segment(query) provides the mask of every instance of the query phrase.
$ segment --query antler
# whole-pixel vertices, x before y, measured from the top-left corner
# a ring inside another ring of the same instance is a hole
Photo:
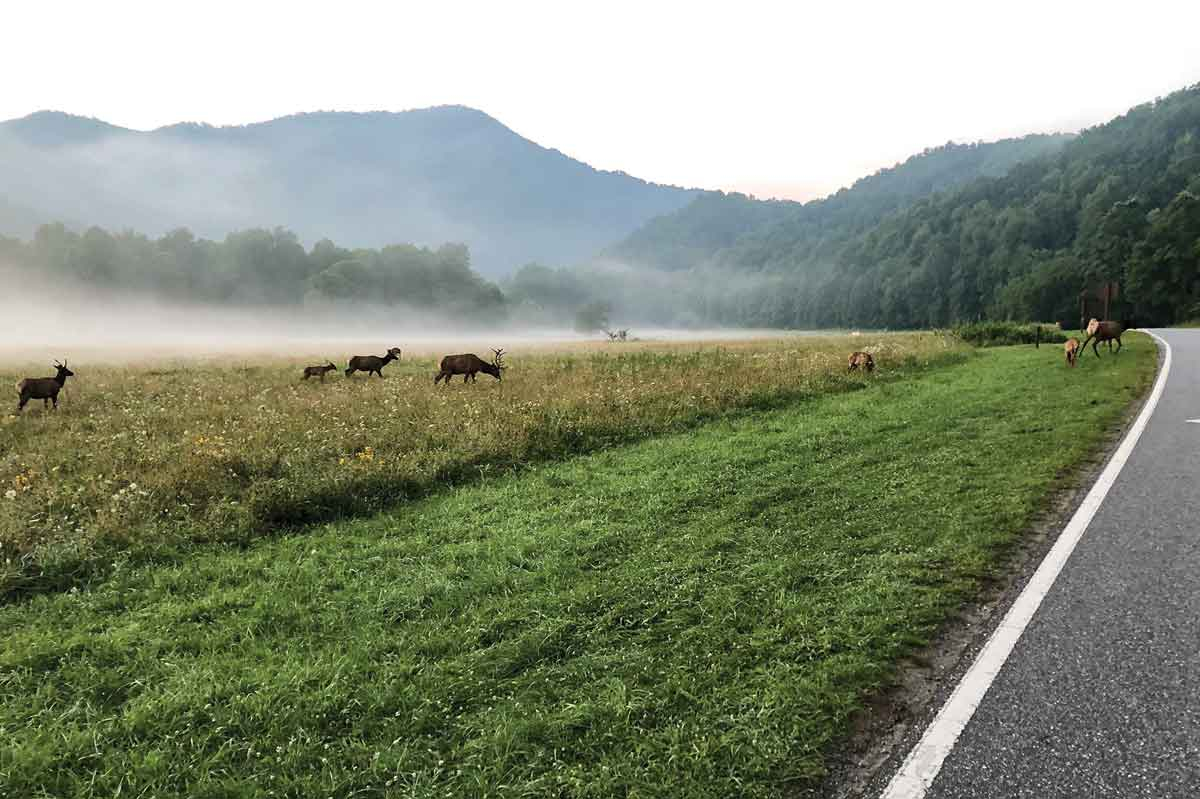
[[[494,354],[495,352],[494,362],[493,362],[495,366],[500,367],[502,366],[501,360],[504,353],[503,349],[493,349]]]

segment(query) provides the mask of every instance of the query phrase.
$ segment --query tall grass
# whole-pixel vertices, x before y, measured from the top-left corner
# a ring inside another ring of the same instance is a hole
[[[433,387],[434,358],[391,364],[386,379],[334,376],[325,383],[298,380],[303,359],[238,364],[178,361],[132,367],[71,362],[78,375],[60,412],[0,416],[0,592],[60,586],[74,582],[115,551],[162,556],[189,542],[244,541],[283,528],[370,512],[422,495],[449,482],[686,428],[728,411],[775,406],[805,397],[859,387],[867,377],[846,374],[844,357],[850,349],[871,348],[881,368],[872,379],[887,379],[934,364],[964,357],[965,347],[936,334],[905,334],[862,340],[828,337],[697,345],[633,345],[628,348],[509,356],[512,365],[502,383],[483,376],[477,384]],[[16,366],[0,371],[0,381],[18,379]]]

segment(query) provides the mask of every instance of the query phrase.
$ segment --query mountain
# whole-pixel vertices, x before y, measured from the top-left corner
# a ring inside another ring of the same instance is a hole
[[[218,239],[236,229],[283,226],[310,243],[326,235],[349,247],[377,247],[400,241],[428,245],[459,241],[469,246],[476,269],[498,275],[532,259],[564,264],[580,261],[650,219],[682,207],[698,192],[648,183],[623,173],[601,171],[523,138],[483,112],[457,105],[394,113],[305,113],[247,126],[219,127],[182,123],[143,133],[59,112],[42,112],[0,124],[0,232],[28,238],[37,223],[74,220],[115,230],[134,228],[154,236],[182,226],[201,236]]]
[[[929,150],[825,199],[801,205],[761,203],[739,195],[701,196],[680,210],[652,221],[606,250],[581,271],[523,268],[507,285],[510,297],[540,313],[574,304],[609,308],[613,324],[660,322],[712,326],[817,328],[844,327],[942,327],[986,317],[1079,324],[1081,290],[1116,281],[1122,296],[1113,313],[1147,325],[1200,321],[1200,86],[1193,86],[1134,108],[1120,117],[1072,136],[1034,136],[988,144],[946,146]]]
[[[827,255],[845,239],[879,222],[885,215],[935,193],[947,191],[983,176],[1003,176],[1018,163],[1057,151],[1073,138],[1069,134],[1035,135],[989,143],[960,144],[950,143],[912,156],[903,163],[867,176],[827,198],[804,203],[758,201],[739,194],[708,193],[698,196],[687,206],[646,223],[619,243],[605,250],[601,257],[636,265],[671,270],[693,267],[716,262],[737,269],[758,270],[771,267],[777,258],[798,259]]]

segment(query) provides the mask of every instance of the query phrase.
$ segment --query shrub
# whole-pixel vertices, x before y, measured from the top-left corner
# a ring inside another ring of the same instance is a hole
[[[954,334],[964,341],[976,346],[985,347],[1024,344],[1034,344],[1038,337],[1038,328],[1041,328],[1040,340],[1044,343],[1061,343],[1067,341],[1067,335],[1055,324],[1022,323],[1003,321],[985,321],[966,324],[954,328]]]

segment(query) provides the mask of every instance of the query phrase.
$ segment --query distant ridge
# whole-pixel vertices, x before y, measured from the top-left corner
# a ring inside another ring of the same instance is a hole
[[[620,172],[605,172],[523,138],[482,111],[463,106],[442,106],[401,112],[309,112],[253,124],[219,127],[189,121],[142,132],[56,111],[41,111],[0,125],[0,234],[30,236],[31,221],[75,220],[112,229],[134,228],[153,234],[184,226],[203,236],[220,238],[230,231],[257,226],[290,228],[307,241],[326,235],[347,246],[379,246],[399,242],[435,245],[450,241],[468,244],[476,267],[491,275],[506,273],[526,262],[576,263],[654,217],[683,207],[698,191],[649,183]]]

